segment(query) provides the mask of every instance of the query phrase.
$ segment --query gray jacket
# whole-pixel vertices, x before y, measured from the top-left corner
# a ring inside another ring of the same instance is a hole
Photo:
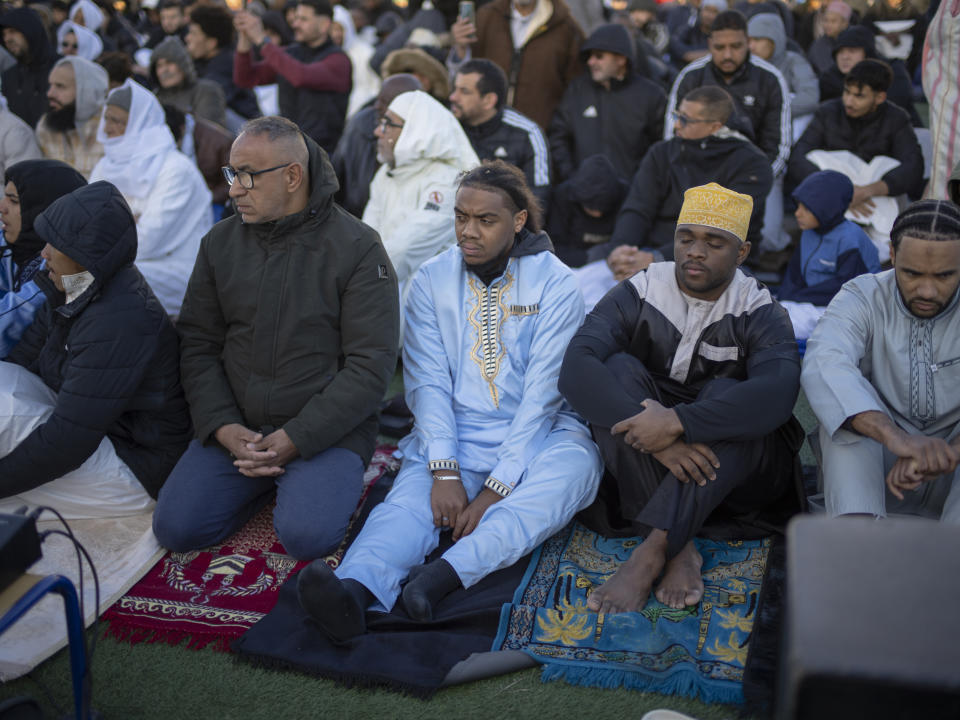
[[[930,318],[917,318],[907,309],[898,290],[894,269],[882,273],[862,275],[846,283],[831,302],[807,344],[802,372],[802,385],[811,406],[825,430],[836,440],[843,440],[843,424],[848,418],[866,411],[883,411],[899,426],[909,433],[945,437],[960,420],[960,305],[956,294],[940,315]]]
[[[812,113],[816,110],[820,99],[819,82],[809,62],[801,54],[787,49],[787,39],[783,23],[778,14],[764,13],[753,16],[748,22],[748,37],[769,38],[774,44],[774,52],[769,62],[778,68],[786,80],[791,96],[790,100],[791,114],[793,118]]]

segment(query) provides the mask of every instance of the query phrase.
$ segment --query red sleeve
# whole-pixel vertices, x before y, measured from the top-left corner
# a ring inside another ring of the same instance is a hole
[[[273,68],[267,62],[253,62],[252,52],[236,52],[234,57],[233,80],[234,84],[243,88],[253,88],[260,85],[267,85],[275,82],[276,74]],[[265,44],[264,48],[269,47]]]
[[[293,87],[313,90],[346,93],[351,91],[351,63],[346,54],[338,52],[331,54],[316,62],[304,63],[294,58],[281,48],[269,43],[260,48],[265,64],[270,66],[271,71],[283,76]]]

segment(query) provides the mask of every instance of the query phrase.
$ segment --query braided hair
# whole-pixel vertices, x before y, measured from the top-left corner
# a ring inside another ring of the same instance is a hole
[[[535,234],[541,230],[541,208],[535,196],[528,186],[523,172],[516,167],[501,160],[494,161],[485,161],[479,166],[464,173],[460,178],[458,188],[471,187],[497,193],[505,197],[515,213],[523,210],[527,210],[527,219],[524,227]]]
[[[891,230],[891,241],[894,251],[898,250],[901,241],[904,236],[925,240],[941,241],[960,240],[960,207],[950,201],[929,199],[915,202],[906,208],[897,218]]]

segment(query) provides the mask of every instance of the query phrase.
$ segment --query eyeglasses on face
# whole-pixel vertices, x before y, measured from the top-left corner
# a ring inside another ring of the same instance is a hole
[[[254,185],[253,177],[269,172],[284,168],[292,164],[292,162],[288,162],[283,164],[257,171],[239,171],[231,166],[223,166],[221,169],[228,185],[232,186],[235,181],[239,181],[240,186],[248,190],[253,189]]]
[[[674,121],[682,127],[689,125],[701,123],[707,123],[712,122],[711,120],[699,119],[694,119],[677,111],[672,111],[671,115]]]
[[[402,129],[404,125],[403,123],[397,123],[393,122],[390,118],[384,115],[379,119],[378,124],[381,132],[386,132],[388,127]]]

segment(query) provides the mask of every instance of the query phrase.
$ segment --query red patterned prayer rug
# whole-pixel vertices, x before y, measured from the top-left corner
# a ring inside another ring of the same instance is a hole
[[[197,551],[167,554],[125,595],[103,614],[103,619],[109,623],[106,633],[132,643],[161,641],[176,644],[188,638],[187,648],[200,649],[213,642],[217,649],[227,651],[231,641],[240,636],[272,609],[277,600],[277,591],[287,578],[305,565],[286,554],[274,531],[272,521],[273,504],[269,504],[259,512],[240,530],[221,544]],[[364,477],[364,492],[347,533],[347,538],[335,552],[324,559],[333,568],[339,565],[371,488],[385,473],[395,471],[400,463],[392,456],[393,446],[378,446]]]

